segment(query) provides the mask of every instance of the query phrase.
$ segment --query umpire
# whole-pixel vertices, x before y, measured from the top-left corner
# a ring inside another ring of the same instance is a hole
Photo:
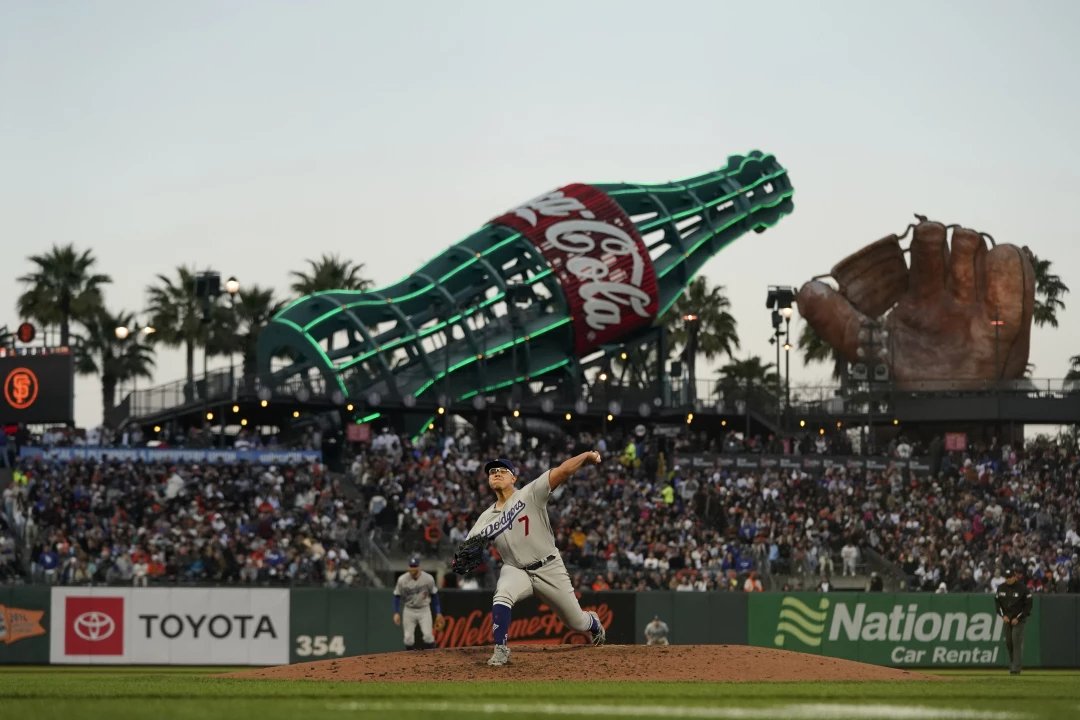
[[[998,614],[1004,619],[1006,644],[1010,660],[1010,674],[1019,675],[1021,670],[1025,622],[1032,612],[1033,600],[1031,594],[1025,583],[1020,580],[1021,570],[1017,564],[1007,566],[1005,582],[998,587],[995,600]]]

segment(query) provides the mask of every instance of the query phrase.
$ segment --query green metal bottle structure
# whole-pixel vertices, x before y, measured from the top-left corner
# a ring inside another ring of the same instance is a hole
[[[373,291],[326,291],[303,297],[280,311],[259,338],[259,370],[264,387],[287,385],[306,395],[321,394],[337,403],[356,402],[369,420],[389,406],[404,412],[406,432],[420,431],[441,406],[484,408],[485,402],[513,389],[516,397],[538,398],[579,382],[584,362],[615,353],[653,329],[704,264],[726,245],[749,231],[763,232],[791,211],[793,190],[785,169],[770,155],[757,151],[733,157],[718,171],[666,184],[572,184],[533,199],[498,217],[395,284]]]

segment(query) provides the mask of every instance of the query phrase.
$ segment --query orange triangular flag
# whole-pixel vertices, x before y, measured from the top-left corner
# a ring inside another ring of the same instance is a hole
[[[45,611],[31,610],[0,605],[0,638],[6,645],[23,639],[43,635],[47,632],[40,623]]]

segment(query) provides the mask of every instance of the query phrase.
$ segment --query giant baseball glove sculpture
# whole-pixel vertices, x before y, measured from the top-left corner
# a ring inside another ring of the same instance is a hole
[[[483,552],[487,542],[483,536],[477,535],[465,540],[454,554],[450,566],[450,571],[463,576],[468,575],[480,565],[483,559]]]
[[[845,258],[831,269],[839,291],[816,279],[805,284],[797,294],[799,312],[817,333],[849,362],[869,361],[867,345],[879,352],[900,387],[931,386],[970,387],[1001,379],[1013,379],[1023,375],[1028,357],[1035,288],[1034,271],[1027,249],[1008,244],[993,246],[993,239],[969,229],[943,225],[918,216],[919,222],[913,226],[909,268],[897,235],[890,235]],[[946,238],[951,230],[951,249]]]

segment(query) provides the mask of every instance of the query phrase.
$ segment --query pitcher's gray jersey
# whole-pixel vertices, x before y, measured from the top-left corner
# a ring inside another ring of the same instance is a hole
[[[431,596],[437,593],[437,587],[433,576],[422,570],[415,579],[407,572],[398,577],[393,595],[403,598],[403,607],[409,609],[425,609],[430,608]]]
[[[521,568],[558,554],[546,505],[551,494],[549,472],[545,472],[529,484],[515,491],[500,510],[496,510],[494,504],[481,514],[468,536],[483,535],[493,542],[505,565]]]

